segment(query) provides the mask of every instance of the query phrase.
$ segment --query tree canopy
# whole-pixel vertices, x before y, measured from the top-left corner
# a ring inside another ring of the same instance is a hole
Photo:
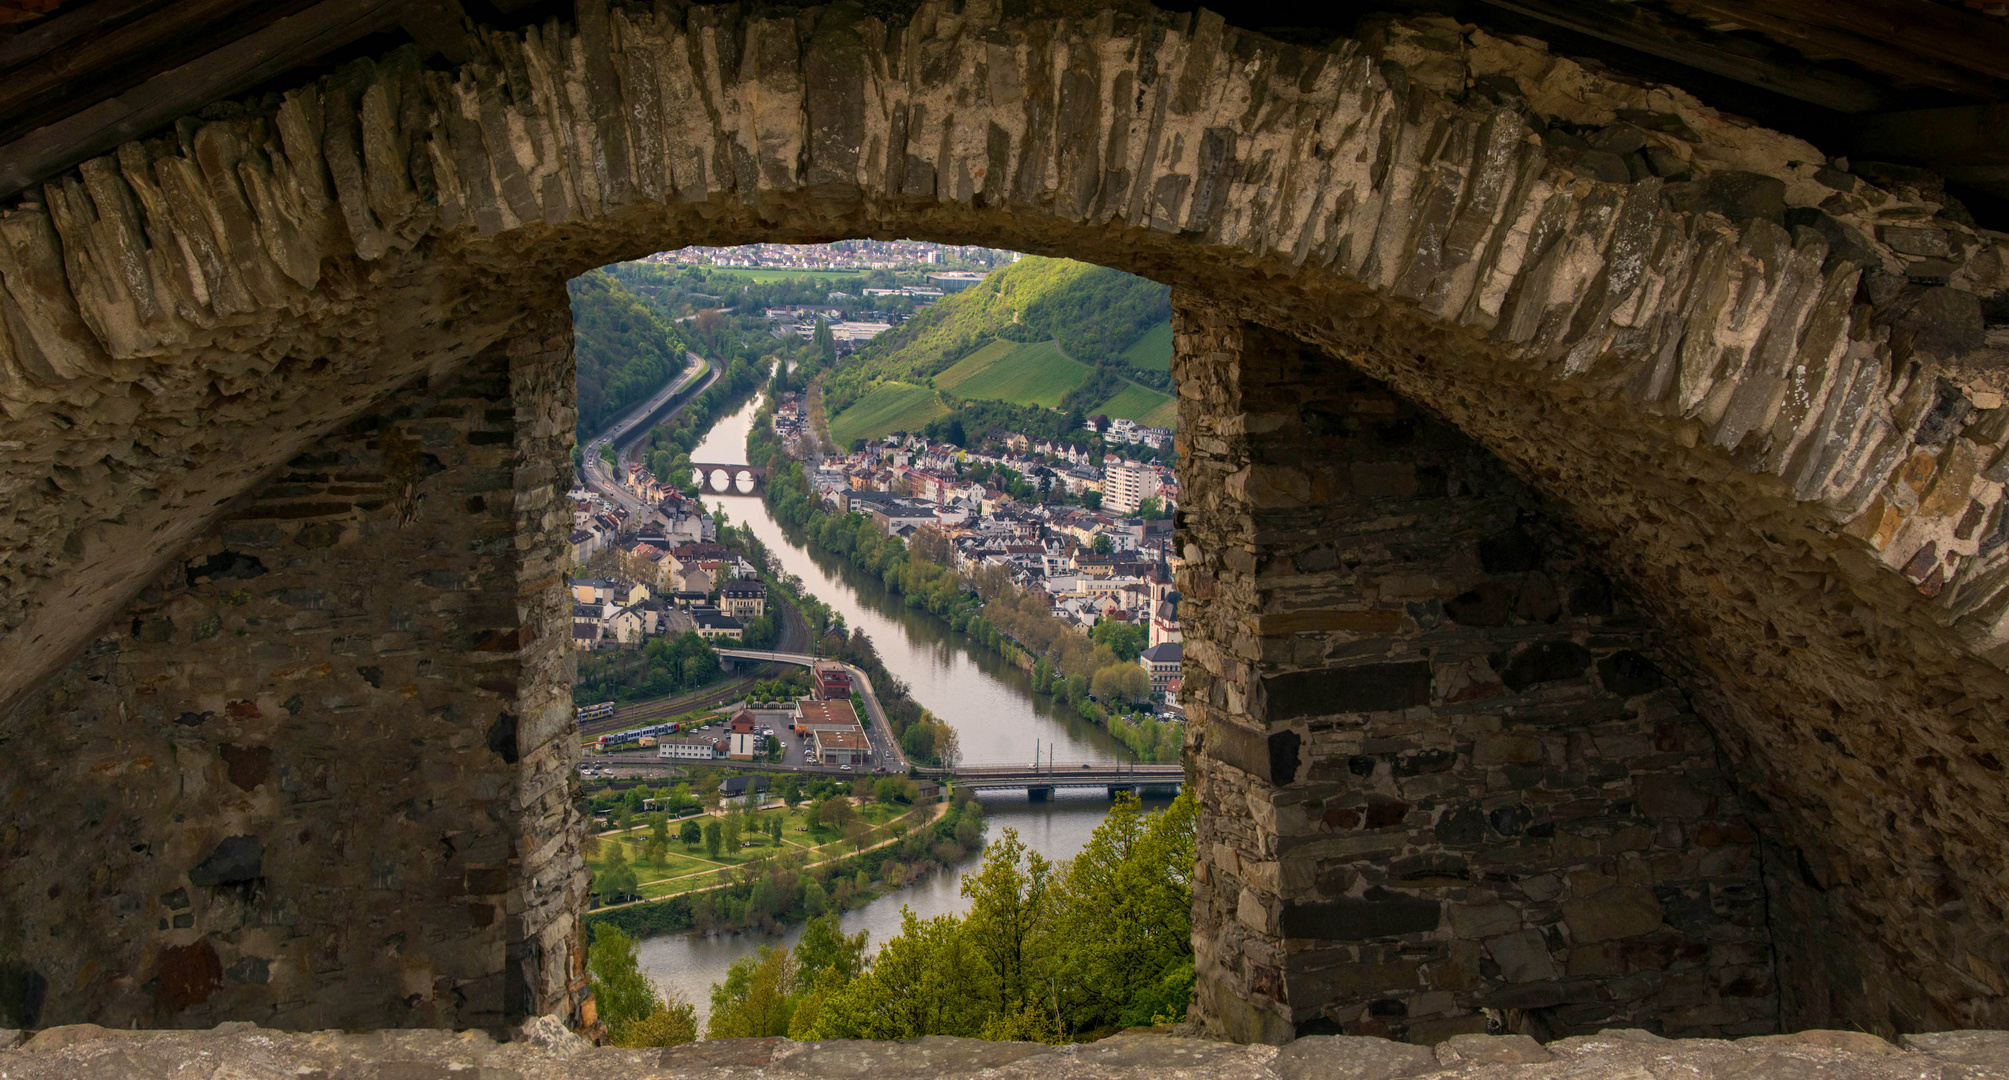
[[[714,986],[708,1037],[907,1038],[933,1034],[1052,1042],[1132,1026],[1183,1019],[1193,986],[1190,920],[1195,808],[1186,794],[1161,811],[1146,813],[1134,797],[1120,798],[1079,856],[1057,865],[1030,851],[1010,828],[986,849],[982,865],[962,880],[969,913],[924,919],[904,910],[901,930],[866,960],[864,932],[846,936],[835,913],[811,921],[792,953],[769,947],[734,962],[725,980]]]

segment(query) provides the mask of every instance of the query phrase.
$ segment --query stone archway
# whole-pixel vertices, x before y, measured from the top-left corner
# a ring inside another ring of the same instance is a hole
[[[825,11],[762,19],[728,7],[653,13],[583,5],[578,25],[483,37],[475,62],[441,73],[396,55],[91,162],[0,213],[0,431],[9,556],[0,566],[0,689],[9,740],[68,729],[51,761],[16,765],[10,790],[85,790],[99,765],[172,787],[157,756],[194,739],[235,777],[222,748],[254,753],[301,651],[268,619],[234,664],[205,674],[137,649],[221,648],[162,609],[161,584],[218,589],[237,559],[227,533],[278,486],[343,483],[289,477],[303,451],[365,461],[327,512],[437,529],[418,506],[428,476],[467,468],[454,497],[506,492],[523,550],[491,565],[435,568],[482,582],[469,666],[432,690],[356,662],[336,697],[395,718],[401,686],[447,697],[479,689],[507,848],[464,872],[456,897],[506,897],[462,965],[406,952],[411,927],[327,964],[403,973],[426,1002],[493,978],[486,1011],[563,1009],[579,975],[565,925],[579,870],[555,776],[565,764],[561,661],[541,652],[547,511],[563,431],[562,281],[589,266],[679,245],[909,235],[1094,259],[1189,291],[1181,370],[1209,390],[1188,426],[1189,500],[1213,530],[1191,552],[1192,586],[1227,582],[1213,650],[1197,648],[1196,769],[1247,787],[1248,850],[1210,849],[1257,935],[1285,951],[1282,807],[1300,780],[1251,749],[1322,737],[1259,688],[1295,667],[1344,666],[1349,637],[1401,638],[1409,624],[1298,615],[1299,601],[1262,583],[1267,512],[1311,512],[1336,496],[1324,472],[1264,456],[1264,439],[1303,427],[1305,414],[1260,406],[1246,339],[1264,326],[1337,357],[1495,452],[1565,512],[1676,641],[1689,692],[1763,812],[1787,1022],[1915,1028],[2004,1022],[2002,785],[2005,610],[2000,394],[1960,360],[1980,344],[1978,295],[2004,290],[2004,240],[1933,216],[1917,191],[1857,188],[1803,143],[1736,123],[1675,90],[1598,76],[1538,48],[1436,23],[1390,24],[1372,40],[1317,53],[1226,28],[1215,16],[1022,21],[976,3],[925,6],[901,29]],[[305,963],[277,982],[229,976],[166,898],[210,868],[232,814],[284,865],[274,821],[341,813],[217,799],[217,820],[164,838],[116,800],[85,816],[92,844],[163,854],[117,857],[134,911],[74,947],[33,936],[79,897],[116,893],[81,867],[45,895],[11,897],[25,967],[116,970],[124,993],[54,989],[68,1013],[169,1022],[181,997],[139,990],[171,962],[263,1006],[314,985]],[[1560,119],[1638,141],[1646,172],[1544,147],[1533,128]],[[1238,1034],[1266,1037],[1311,1015],[1282,982],[1222,987],[1258,1006]],[[461,410],[454,459],[401,442],[432,409]],[[337,1022],[433,1022],[364,997],[332,1008]],[[262,889],[341,890],[349,878],[305,868]],[[353,574],[334,545],[294,571]],[[57,848],[8,825],[16,859]],[[1925,223],[1881,226],[1871,196]],[[263,541],[315,553],[297,527]],[[383,633],[414,632],[387,600]],[[212,737],[181,714],[224,718]],[[508,468],[473,448],[509,446]]]

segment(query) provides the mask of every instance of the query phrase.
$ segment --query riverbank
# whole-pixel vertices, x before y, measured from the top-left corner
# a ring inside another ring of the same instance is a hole
[[[1072,628],[1043,615],[1049,639],[1043,654],[1036,654],[1027,644],[988,615],[1016,616],[1021,593],[1009,583],[973,583],[943,563],[950,557],[944,550],[940,562],[916,545],[879,534],[861,514],[838,515],[826,510],[809,485],[801,464],[772,432],[772,401],[761,406],[747,434],[746,459],[768,469],[762,500],[779,523],[801,529],[812,543],[882,581],[888,589],[900,594],[907,606],[944,620],[948,628],[1028,673],[1034,689],[1068,705],[1080,716],[1108,732],[1145,763],[1169,763],[1179,759],[1184,730],[1151,718],[1134,720],[1105,708],[1090,693],[1095,674],[1125,663]]]

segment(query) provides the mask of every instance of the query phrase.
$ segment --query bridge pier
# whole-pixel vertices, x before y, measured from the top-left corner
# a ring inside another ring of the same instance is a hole
[[[1119,793],[1128,794],[1134,794],[1137,790],[1137,786],[1125,784],[1123,785],[1111,785],[1106,788],[1107,797],[1114,800]]]
[[[1043,802],[1050,801],[1055,789],[1053,786],[1041,785],[1032,785],[1027,788],[1029,802]]]

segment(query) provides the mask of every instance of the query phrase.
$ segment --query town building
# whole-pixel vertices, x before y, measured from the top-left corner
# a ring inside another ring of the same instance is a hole
[[[768,788],[768,777],[758,774],[727,778],[719,786],[717,790],[723,804],[758,806],[764,801]]]
[[[690,613],[696,633],[709,642],[729,641],[738,642],[743,639],[744,627],[740,620],[714,608],[694,608]]]
[[[721,606],[725,613],[743,621],[764,616],[767,600],[767,586],[763,581],[731,581],[721,588]]]
[[[793,726],[799,733],[808,734],[818,730],[862,729],[852,705],[848,699],[819,701],[806,698],[797,700]]]
[[[851,680],[849,669],[842,663],[830,660],[817,660],[813,666],[812,672],[815,684],[815,698],[826,701],[839,700],[848,702],[851,691]]]
[[[1157,490],[1156,470],[1152,466],[1125,460],[1110,463],[1105,470],[1102,485],[1103,507],[1106,511],[1123,515],[1134,514],[1144,498],[1153,497]]]
[[[741,710],[732,717],[727,729],[727,737],[729,744],[727,756],[735,760],[754,760],[765,748],[764,737],[760,734],[759,727],[751,711]]]
[[[672,737],[661,737],[657,744],[659,759],[709,761],[716,757],[716,740]]]
[[[1183,646],[1182,642],[1172,641],[1158,644],[1144,650],[1139,657],[1139,662],[1150,676],[1153,694],[1176,695],[1181,682],[1180,671]]]
[[[809,747],[816,763],[828,765],[853,765],[865,763],[870,758],[869,746],[861,729],[816,729],[809,734]]]

